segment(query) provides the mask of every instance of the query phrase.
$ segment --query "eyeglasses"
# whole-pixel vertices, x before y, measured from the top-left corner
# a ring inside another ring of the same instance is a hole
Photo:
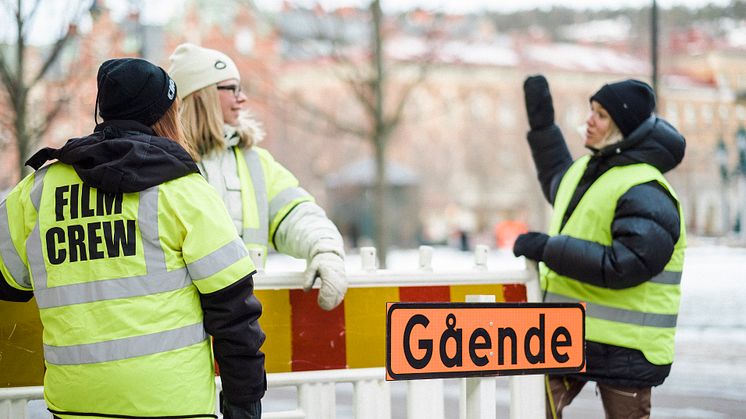
[[[233,95],[238,100],[242,92],[242,86],[239,84],[233,84],[231,85],[220,86],[220,85],[216,86],[218,90],[227,90],[232,91]]]

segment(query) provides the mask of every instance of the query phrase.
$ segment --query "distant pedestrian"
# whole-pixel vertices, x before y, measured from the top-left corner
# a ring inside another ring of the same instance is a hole
[[[49,410],[58,418],[216,418],[214,357],[221,369],[227,419],[259,419],[266,386],[262,345],[265,337],[257,321],[263,309],[253,294],[254,266],[220,198],[199,173],[180,127],[176,84],[163,69],[141,59],[127,58],[104,61],[98,72],[97,110],[103,120],[89,136],[72,139],[59,149],[43,148],[26,162],[37,171],[23,179],[0,204],[0,300],[27,301],[35,296],[44,330],[43,337],[45,363],[44,396]]]
[[[300,187],[294,175],[274,159],[268,151],[257,146],[264,134],[256,122],[246,114],[245,105],[247,98],[242,89],[240,72],[231,58],[219,51],[186,43],[178,46],[170,57],[171,65],[169,72],[179,87],[179,95],[184,102],[182,117],[188,141],[199,153],[198,162],[201,172],[222,198],[242,239],[249,249],[258,249],[265,257],[270,244],[279,252],[308,261],[303,287],[308,291],[320,279],[318,305],[325,310],[332,310],[342,302],[347,289],[347,282],[344,262],[345,254],[342,236],[310,194]]]
[[[684,159],[685,139],[666,121],[654,115],[655,97],[653,90],[644,81],[628,80],[605,85],[590,98],[591,109],[585,132],[585,146],[592,152],[573,161],[561,132],[554,122],[554,111],[548,83],[543,76],[527,77],[524,85],[525,101],[530,127],[528,138],[544,196],[554,207],[548,234],[531,232],[520,235],[514,245],[514,253],[540,262],[541,283],[545,302],[586,302],[587,371],[581,374],[549,375],[547,385],[547,418],[558,418],[588,381],[596,381],[607,418],[648,418],[651,406],[651,387],[662,384],[670,372],[674,350],[674,340],[680,297],[680,284],[686,240],[681,204],[674,190],[662,174],[675,168]]]

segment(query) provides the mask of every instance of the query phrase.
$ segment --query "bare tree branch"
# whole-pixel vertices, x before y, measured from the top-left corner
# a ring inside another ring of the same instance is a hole
[[[367,138],[369,134],[368,130],[343,123],[328,112],[312,103],[305,100],[299,96],[295,96],[293,101],[297,105],[305,112],[314,117],[321,119],[339,131],[362,138]]]
[[[68,29],[64,35],[64,36],[58,39],[53,46],[50,54],[44,62],[41,68],[36,75],[29,85],[29,87],[32,87],[38,83],[46,74],[54,63],[56,62],[59,55],[73,35],[73,31],[68,27]]]
[[[429,72],[430,67],[429,62],[422,61],[419,66],[418,77],[402,89],[402,93],[400,94],[394,111],[388,119],[387,126],[395,127],[398,126],[402,119],[404,109],[412,92],[426,80]]]
[[[47,112],[37,110],[46,108],[31,102],[30,90],[43,82],[56,62],[60,59],[62,51],[72,38],[76,35],[72,25],[68,24],[59,35],[51,46],[49,53],[38,66],[26,57],[29,53],[28,43],[31,32],[36,26],[34,18],[42,7],[43,0],[16,0],[12,7],[8,1],[3,1],[2,5],[10,12],[15,21],[14,45],[0,53],[0,80],[5,94],[1,98],[8,106],[8,121],[2,123],[12,135],[18,158],[16,169],[21,176],[24,170],[23,164],[31,151],[36,147],[69,102],[69,97],[64,88],[49,88],[45,95],[44,102],[52,105]],[[70,0],[66,4],[76,3],[73,8],[67,6],[66,10],[74,10],[76,14],[70,18],[72,23],[79,18],[80,8],[86,0]],[[68,76],[68,82],[75,78],[75,74]],[[31,2],[28,7],[24,7],[24,2]]]
[[[27,31],[30,26],[25,25],[25,22],[32,22],[35,15],[39,8],[40,4],[42,0],[34,1],[30,11],[22,18],[24,23],[22,33],[23,37],[27,39],[28,33]],[[19,11],[20,9],[20,3],[19,5]]]
[[[11,100],[15,95],[15,85],[13,82],[13,76],[9,68],[8,68],[4,54],[0,53],[0,79],[8,95]]]
[[[69,96],[65,95],[64,97],[56,101],[52,109],[44,115],[43,121],[37,126],[30,129],[31,141],[31,145],[34,146],[38,145],[42,138],[47,132],[60,113],[69,102]]]

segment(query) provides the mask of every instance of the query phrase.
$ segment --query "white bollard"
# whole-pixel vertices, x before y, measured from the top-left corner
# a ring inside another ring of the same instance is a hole
[[[15,400],[11,399],[9,400],[0,400],[0,419],[27,419],[27,400],[24,399],[20,400]]]
[[[496,377],[482,377],[480,378],[466,378],[462,379],[461,392],[461,396],[459,400],[460,408],[460,419],[496,419]],[[496,302],[495,295],[466,295],[466,302]]]
[[[391,399],[389,383],[384,380],[366,380],[355,383],[354,388],[354,419],[391,419]]]
[[[489,252],[489,247],[485,245],[478,245],[475,247],[474,254],[475,268],[481,270],[487,270],[487,260]]]
[[[412,380],[407,383],[407,419],[444,419],[444,381],[441,379],[429,379],[425,380]]]
[[[360,247],[361,266],[362,270],[368,272],[374,272],[377,268],[376,250],[375,247]]]
[[[412,380],[407,383],[407,419],[444,419],[444,381],[441,379],[428,379],[426,380]],[[430,246],[419,246],[419,270],[427,272],[433,272],[432,264],[433,248]]]
[[[541,418],[545,417],[545,390],[544,375],[529,375],[525,376],[511,376],[510,419],[528,419]],[[526,267],[529,278],[526,283],[527,302],[542,302],[542,297],[539,279],[538,265],[537,262],[526,259]]]
[[[299,390],[298,397],[300,406],[305,413],[307,419],[335,419],[336,415],[336,402],[335,383],[325,383],[307,383],[299,385]]]
[[[433,268],[432,267],[433,247],[429,246],[423,246],[425,245],[419,247],[419,270],[425,271],[432,272]]]
[[[526,259],[526,269],[528,272],[528,279],[525,285],[526,286],[527,302],[543,302],[542,293],[540,285],[539,273],[538,268],[538,263],[532,260]]]

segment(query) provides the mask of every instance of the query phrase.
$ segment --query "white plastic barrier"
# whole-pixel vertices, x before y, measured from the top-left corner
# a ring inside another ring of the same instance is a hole
[[[297,408],[280,412],[264,412],[263,418],[278,419],[282,418],[335,419],[336,394],[335,384],[350,382],[353,386],[353,414],[355,419],[391,419],[391,398],[389,384],[385,379],[384,368],[363,368],[356,369],[311,371],[268,374],[269,395],[272,388],[295,387],[298,395]],[[462,285],[518,283],[526,284],[528,302],[540,302],[540,292],[536,264],[529,262],[524,270],[488,271],[486,264],[488,249],[484,246],[476,246],[474,269],[448,272],[433,272],[431,264],[433,249],[423,245],[420,249],[419,268],[412,271],[388,271],[376,269],[375,248],[361,248],[361,272],[352,272],[347,275],[350,287]],[[496,377],[464,379],[459,400],[460,419],[492,419],[496,417]],[[510,407],[510,419],[539,419],[545,416],[543,375],[510,377],[511,402]],[[444,419],[444,391],[443,380],[412,380],[407,384],[407,419]],[[27,406],[29,400],[43,400],[43,387],[0,388],[0,419],[28,419]],[[300,289],[303,282],[302,272],[273,273],[259,272],[255,289]],[[468,296],[469,301],[486,301],[494,296]],[[252,252],[252,258],[259,260],[262,255]],[[220,379],[215,381],[220,388]]]

